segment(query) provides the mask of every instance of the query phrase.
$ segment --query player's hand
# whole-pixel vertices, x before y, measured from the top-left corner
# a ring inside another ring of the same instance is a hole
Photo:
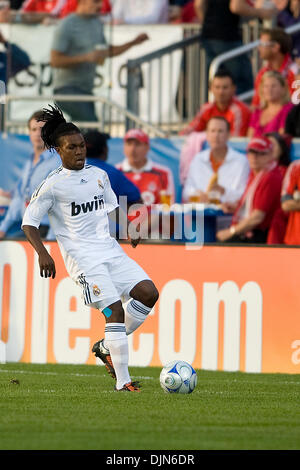
[[[50,277],[55,278],[56,272],[55,263],[53,259],[45,249],[45,252],[44,252],[39,255],[39,259],[40,273],[41,277],[46,277],[44,278]]]
[[[146,33],[142,33],[140,34],[133,40],[133,44],[136,45],[140,44],[149,39],[149,37]]]

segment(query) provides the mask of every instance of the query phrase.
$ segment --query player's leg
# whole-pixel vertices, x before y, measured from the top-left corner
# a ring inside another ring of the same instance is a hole
[[[114,281],[114,285],[120,297],[124,302],[130,299],[125,309],[125,323],[127,335],[131,334],[134,331],[143,323],[151,311],[157,300],[159,295],[157,290],[154,284],[142,267],[124,253],[117,261],[110,263],[110,272],[111,276]]]
[[[140,326],[141,326],[154,306],[158,299],[159,295],[158,291],[152,280],[146,279],[139,282],[131,289],[129,294],[131,298],[126,308],[125,319],[126,333],[128,335],[132,333]]]
[[[87,277],[82,273],[78,278],[77,282],[81,287],[83,291],[84,303],[101,311],[105,317],[106,322],[105,331],[105,337],[94,345],[92,350],[98,358],[102,360],[111,376],[117,380],[116,386],[118,390],[123,388],[124,384],[132,384],[124,389],[127,391],[139,391],[131,382],[128,370],[128,342],[124,320],[124,312],[119,295],[112,281],[107,265],[105,264],[97,266],[98,273],[95,276],[90,273]]]
[[[111,359],[117,382],[116,383],[116,389],[121,390],[125,385],[132,384],[128,369],[128,342],[124,320],[124,312],[121,301],[117,301],[103,309],[102,312],[105,316],[106,322],[105,330],[104,347],[108,349]]]

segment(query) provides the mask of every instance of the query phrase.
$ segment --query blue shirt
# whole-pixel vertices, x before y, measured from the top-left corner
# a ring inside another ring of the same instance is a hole
[[[95,158],[87,158],[86,162],[91,165],[96,166],[103,170],[107,173],[110,180],[111,186],[119,202],[119,196],[127,196],[128,203],[133,203],[139,200],[141,197],[139,189],[118,169],[102,160]]]
[[[51,172],[61,165],[61,160],[58,154],[47,150],[41,154],[38,163],[33,166],[33,156],[26,162],[22,172],[22,176],[18,182],[17,186],[14,192],[13,197],[5,217],[0,225],[0,230],[6,232],[7,232],[14,223],[20,221],[20,226],[27,205],[29,202],[32,194],[37,187],[48,175]],[[49,225],[49,221],[46,215],[40,224],[45,225]]]

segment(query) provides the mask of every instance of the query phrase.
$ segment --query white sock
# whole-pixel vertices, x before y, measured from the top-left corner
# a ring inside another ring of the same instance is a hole
[[[128,369],[128,362],[129,358],[128,349],[128,341],[126,333],[125,324],[123,323],[107,323],[105,329],[105,346],[109,349],[112,361],[115,371],[117,380],[116,387],[117,389],[121,389],[125,384],[131,382],[131,380]]]
[[[125,318],[126,334],[128,335],[135,331],[145,320],[147,316],[152,309],[152,307],[148,307],[133,298],[128,304],[125,313]]]

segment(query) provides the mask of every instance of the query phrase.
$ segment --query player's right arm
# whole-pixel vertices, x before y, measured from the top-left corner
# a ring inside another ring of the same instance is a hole
[[[29,225],[23,225],[22,228],[28,241],[29,241],[37,253],[39,258],[38,258],[40,269],[40,273],[41,277],[46,277],[44,278],[50,277],[55,278],[56,272],[55,263],[53,259],[49,254],[42,242],[39,231],[36,227]]]
[[[26,209],[21,227],[24,232],[26,237],[37,253],[39,258],[38,258],[40,269],[40,273],[41,277],[50,277],[54,278],[56,273],[55,264],[54,260],[49,254],[42,242],[38,228],[45,214],[49,212],[54,204],[54,200],[52,192],[52,187],[48,180],[44,180],[32,195],[30,203]]]

